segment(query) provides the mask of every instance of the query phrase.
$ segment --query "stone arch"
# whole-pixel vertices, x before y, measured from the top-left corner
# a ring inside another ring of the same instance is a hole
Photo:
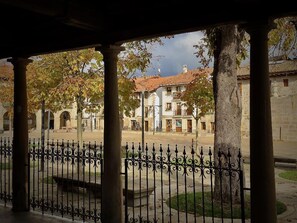
[[[36,129],[36,114],[34,113],[30,113],[28,116],[28,127],[29,131],[31,129]]]
[[[60,116],[60,129],[64,129],[64,128],[68,129],[71,128],[71,117],[69,112],[67,111],[63,111]]]

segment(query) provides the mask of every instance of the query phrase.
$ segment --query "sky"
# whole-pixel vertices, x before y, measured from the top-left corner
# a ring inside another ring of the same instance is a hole
[[[198,60],[194,54],[195,50],[193,45],[198,43],[198,42],[204,35],[200,32],[191,32],[189,33],[179,34],[174,36],[174,38],[167,39],[163,39],[164,45],[160,46],[154,46],[152,49],[153,57],[152,62],[150,66],[147,71],[146,75],[154,75],[158,74],[158,69],[160,69],[161,76],[170,76],[175,75],[182,72],[183,65],[187,65],[188,70],[194,69],[201,66],[198,62]]]

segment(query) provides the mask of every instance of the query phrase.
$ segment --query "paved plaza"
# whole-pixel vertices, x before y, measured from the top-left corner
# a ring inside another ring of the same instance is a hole
[[[193,142],[195,144],[195,133],[188,134],[182,133],[148,132],[144,132],[144,142],[151,148],[154,143],[156,148],[159,148],[160,144],[164,147],[170,146],[170,149],[175,149],[176,144],[180,151],[184,148],[190,151]],[[274,150],[274,156],[287,157],[293,158],[297,159],[297,142],[287,142],[276,140],[273,142]],[[122,131],[122,145],[128,144],[129,146],[133,143],[137,145],[142,143],[142,131]],[[72,140],[76,141],[77,135],[75,130],[68,132],[61,130],[58,132],[54,132],[51,130],[49,134],[49,139],[62,140]],[[95,142],[99,143],[103,142],[103,130],[97,130],[92,132],[88,131],[83,132],[83,138],[84,142]],[[198,145],[206,149],[213,146],[214,140],[214,136],[211,134],[206,134],[200,135],[199,133],[198,141]],[[249,138],[243,138],[241,149],[244,157],[249,157]],[[40,131],[34,131],[31,132],[29,137],[32,138],[39,139],[41,135]],[[0,136],[5,137],[9,136],[8,131]],[[46,132],[46,140],[48,137],[47,130]]]
[[[185,149],[190,151],[193,142],[195,145],[195,133],[188,134],[183,133],[145,132],[144,135],[144,143],[148,145],[150,149],[154,143],[156,150],[161,144],[163,148],[169,145],[172,150],[177,146],[180,150]],[[293,158],[297,159],[297,142],[287,142],[276,140],[273,142],[274,150],[274,156],[287,157]],[[137,146],[142,143],[142,131],[122,131],[122,145],[126,145],[126,143],[131,146],[133,142]],[[60,130],[57,132],[50,130],[49,135],[49,139],[69,141],[77,141],[77,134],[75,130],[68,132],[64,130]],[[94,142],[99,143],[103,142],[103,130],[96,130],[92,132],[88,131],[83,132],[83,139],[86,143],[90,142]],[[200,135],[199,133],[198,141],[198,145],[206,149],[213,146],[214,140],[213,134],[206,134]],[[242,141],[241,150],[244,157],[249,157],[249,138],[243,138]],[[35,131],[30,132],[29,138],[34,139],[40,139],[41,135],[40,131],[35,130]],[[4,132],[6,133],[0,135],[0,137],[9,137],[9,132]],[[46,130],[45,135],[46,139],[48,139],[48,133]]]

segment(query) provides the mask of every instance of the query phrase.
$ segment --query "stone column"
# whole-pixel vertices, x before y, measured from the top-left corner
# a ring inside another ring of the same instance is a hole
[[[17,212],[24,211],[29,211],[28,196],[28,167],[29,163],[28,158],[28,120],[27,101],[26,78],[26,67],[32,60],[25,58],[18,57],[7,60],[12,63],[14,67],[14,98],[13,139],[13,164],[12,187],[13,191],[12,210]]]
[[[97,49],[100,50],[103,55],[105,75],[104,84],[104,171],[102,187],[102,223],[119,223],[123,222],[122,211],[123,202],[122,197],[121,170],[121,138],[119,114],[118,84],[117,73],[117,55],[122,49],[122,47],[111,45],[106,45]]]
[[[36,115],[36,130],[40,132],[41,130],[42,125],[41,118],[41,114],[42,116],[41,110],[39,110],[35,113]]]
[[[251,167],[250,171],[251,183],[251,222],[266,222],[273,223],[277,222],[276,215],[275,175],[274,171],[273,148],[271,114],[270,91],[268,53],[268,33],[272,25],[267,21],[258,21],[252,24],[249,24],[246,30],[250,35],[250,120],[250,157]]]
[[[59,130],[60,128],[60,118],[61,112],[57,112],[59,113],[53,113],[54,117],[54,130]]]

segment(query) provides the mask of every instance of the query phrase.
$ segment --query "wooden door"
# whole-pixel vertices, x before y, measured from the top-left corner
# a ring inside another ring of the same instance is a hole
[[[171,132],[172,128],[172,120],[170,119],[166,119],[166,132]]]

